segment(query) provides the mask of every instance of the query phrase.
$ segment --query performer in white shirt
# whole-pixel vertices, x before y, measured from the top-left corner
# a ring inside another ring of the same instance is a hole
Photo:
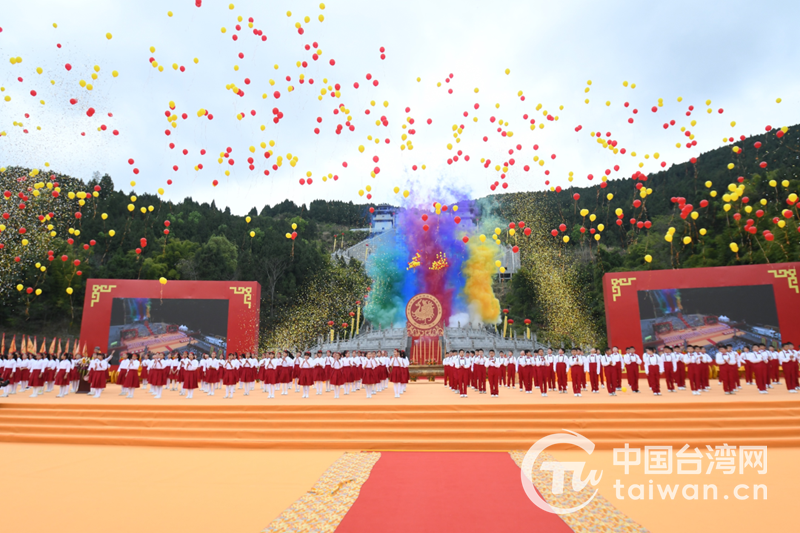
[[[787,389],[791,393],[796,393],[798,390],[798,355],[791,342],[783,343],[782,350],[779,354],[779,360],[782,366]]]
[[[554,370],[558,385],[558,389],[559,393],[567,393],[567,356],[566,356],[563,348],[558,350],[558,354],[555,358],[554,365]]]
[[[635,353],[635,347],[629,347],[623,357],[623,362],[625,366],[626,370],[628,385],[634,393],[639,393],[639,365],[642,365],[642,360],[639,355]]]
[[[660,385],[660,374],[663,372],[664,366],[663,358],[654,353],[652,348],[646,348],[646,352],[643,360],[645,372],[648,376],[648,382],[652,391],[655,396],[661,396]]]
[[[71,363],[65,354],[62,354],[59,359],[54,382],[59,388],[59,394],[55,397],[61,398],[67,395],[69,391],[70,382],[69,379],[69,373],[71,369]]]
[[[726,395],[735,394],[735,380],[733,374],[734,372],[738,372],[738,366],[735,355],[727,351],[727,350],[724,346],[720,346],[717,348],[716,363],[719,369],[719,375],[722,382],[723,390]]]
[[[122,353],[120,355],[116,378],[116,383],[121,385],[121,391],[118,396],[124,396],[128,394],[127,388],[125,386],[125,379],[130,365],[129,354],[127,353]]]
[[[675,392],[675,378],[677,371],[677,359],[673,352],[671,347],[665,345],[663,352],[660,356],[662,361],[666,385],[669,392]]]
[[[614,376],[614,373],[616,369],[615,363],[610,349],[606,349],[604,354],[600,356],[600,362],[605,378],[607,390],[610,396],[616,396],[616,380]]]
[[[499,397],[499,386],[503,372],[502,363],[500,359],[496,357],[495,351],[490,349],[488,353],[488,357],[486,361],[486,365],[488,376],[490,397],[494,398]]]
[[[42,354],[35,354],[35,358],[30,365],[30,386],[33,390],[33,393],[29,396],[34,398],[40,395],[44,394],[44,372],[47,365],[47,361],[43,359]]]
[[[226,390],[226,393],[223,399],[232,399],[238,382],[238,377],[240,364],[237,358],[231,352],[222,366],[221,370],[223,374],[223,384]],[[290,358],[289,361],[290,366],[292,365],[292,361]],[[289,381],[284,385],[288,385]]]
[[[570,370],[570,374],[572,382],[572,387],[574,396],[579,397],[581,396],[581,376],[584,367],[582,358],[577,350],[573,350],[567,361]]]
[[[3,363],[2,379],[9,381],[9,384],[4,387],[2,395],[0,397],[7,397],[11,394],[15,394],[16,392],[17,374],[18,376],[17,367],[17,361],[12,353],[9,353]]]
[[[140,366],[139,357],[137,354],[133,354],[128,360],[128,368],[123,382],[124,390],[127,390],[127,399],[133,399],[135,389],[139,387],[139,370]]]
[[[183,388],[187,393],[186,399],[192,399],[194,390],[197,389],[198,383],[198,377],[197,372],[199,367],[199,363],[195,358],[194,352],[189,352],[188,358],[184,359],[182,362],[184,380],[183,383]]]
[[[589,377],[592,393],[599,393],[599,378],[601,370],[600,356],[597,353],[597,349],[593,348],[584,360],[584,371],[589,374]]]
[[[345,383],[345,378],[343,372],[344,367],[342,359],[339,353],[337,352],[332,355],[331,370],[329,377],[329,381],[333,388],[334,394],[334,399],[339,399],[339,393],[340,389]]]

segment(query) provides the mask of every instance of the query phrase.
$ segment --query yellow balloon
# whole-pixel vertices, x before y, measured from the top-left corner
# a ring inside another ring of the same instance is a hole
[[[589,212],[588,209],[582,209],[580,212],[581,216],[585,217]]]
[[[165,191],[164,190],[163,188],[159,188],[158,190],[158,194],[161,195],[163,195]]]
[[[666,241],[671,243],[673,239],[673,238],[672,234],[668,234],[664,236]]]
[[[24,286],[20,284],[19,283],[16,287],[18,291],[22,291],[24,287]]]
[[[480,235],[479,239],[481,242],[485,242],[486,238],[486,236],[482,234],[483,235]]]
[[[251,218],[252,217],[248,216],[245,218],[246,222],[246,223],[250,223],[251,222]]]
[[[707,230],[705,228],[701,228],[699,231],[700,235],[703,236],[707,234]]]
[[[404,190],[403,195],[406,198],[408,198],[410,194],[410,191],[406,190]]]
[[[564,243],[568,243],[570,239],[569,236],[566,235],[562,237],[564,238],[562,239]]]
[[[297,229],[297,224],[295,223],[292,224],[292,229],[295,230]]]
[[[135,206],[133,204],[129,204],[127,207],[127,208],[131,213],[135,208]]]
[[[363,153],[365,149],[363,145],[359,145],[358,149],[360,153]]]
[[[730,244],[730,248],[732,252],[737,253],[738,253],[739,249],[737,243],[733,242],[731,243]]]
[[[692,241],[691,237],[687,236],[686,235],[683,239],[683,243],[686,245],[690,244]]]
[[[496,227],[494,231],[496,235],[500,235],[501,233],[501,229]]]
[[[500,267],[499,271],[501,272],[499,273],[505,273],[506,270],[505,267]]]
[[[510,230],[509,228],[509,234],[510,236],[514,236],[515,234],[515,229],[511,228]]]
[[[286,233],[285,236],[287,239],[291,239],[291,235],[290,233]]]
[[[106,37],[109,41],[110,40],[112,39],[112,34],[110,33],[106,33]]]
[[[42,289],[36,289],[35,293],[37,296],[41,294],[42,293]]]
[[[68,287],[66,290],[67,294],[71,295],[73,293],[73,289],[72,287]]]
[[[250,235],[251,238],[255,236],[255,232],[254,231],[250,231],[249,235]]]
[[[600,234],[595,234],[594,237],[596,241],[599,241],[601,237]]]
[[[497,267],[500,267],[502,264],[500,260],[496,260],[495,262],[495,266]]]
[[[167,283],[167,279],[164,277],[160,277],[159,279],[159,283],[163,285],[166,285]]]
[[[644,256],[644,259],[647,263],[651,263],[652,261],[652,256],[648,254]]]
[[[609,201],[613,199],[614,195],[612,193],[608,193],[607,196],[607,200],[609,200]]]
[[[115,230],[111,229],[113,230],[109,230],[108,234],[110,237],[114,237],[115,235]]]
[[[597,228],[598,230],[598,231],[602,232],[605,228],[604,224],[599,224]]]
[[[400,190],[400,188],[398,187],[394,187],[393,191],[396,195]]]
[[[595,221],[596,220],[596,216],[595,214],[591,214],[590,217],[589,216],[591,222]]]
[[[106,220],[108,217],[107,213],[102,213],[101,218],[104,220]]]

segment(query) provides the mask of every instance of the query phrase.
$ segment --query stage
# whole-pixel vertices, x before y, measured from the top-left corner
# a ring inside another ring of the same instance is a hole
[[[53,393],[35,399],[24,393],[0,400],[0,442],[69,444],[306,450],[321,449],[361,450],[502,451],[527,449],[543,436],[567,429],[591,439],[600,450],[623,446],[627,442],[639,445],[766,445],[772,447],[800,447],[800,395],[790,393],[780,384],[763,396],[747,384],[737,395],[725,395],[714,380],[711,392],[696,396],[689,391],[665,392],[660,398],[648,393],[642,379],[643,393],[619,392],[615,398],[602,391],[598,394],[584,393],[580,398],[551,391],[547,398],[501,387],[499,399],[471,391],[468,398],[461,398],[438,382],[410,383],[404,396],[395,399],[391,387],[367,400],[363,390],[336,400],[331,392],[302,399],[299,392],[270,399],[258,388],[247,398],[238,389],[233,400],[224,399],[219,389],[213,398],[198,390],[191,400],[167,390],[159,401],[140,388],[131,400],[118,395],[120,388],[112,384],[99,399],[73,394],[58,400]]]

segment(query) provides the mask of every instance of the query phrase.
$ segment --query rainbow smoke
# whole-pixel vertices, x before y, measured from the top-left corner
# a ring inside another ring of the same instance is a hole
[[[500,305],[492,290],[492,277],[497,271],[494,263],[501,253],[497,246],[479,243],[475,221],[480,215],[480,206],[476,203],[463,199],[455,213],[451,205],[437,215],[433,207],[405,209],[398,214],[394,235],[382,235],[380,249],[369,262],[368,273],[373,281],[371,293],[365,309],[365,317],[373,324],[384,327],[405,325],[405,305],[415,295],[421,293],[433,294],[441,303],[449,326],[470,323],[496,323],[499,319]],[[439,252],[446,254],[449,266],[441,270],[431,270],[430,266]],[[420,266],[409,270],[408,263],[416,252],[420,254]],[[471,239],[467,245],[461,240],[466,235]],[[460,225],[454,221],[457,216],[462,219]],[[427,221],[422,220],[423,213],[428,215]]]

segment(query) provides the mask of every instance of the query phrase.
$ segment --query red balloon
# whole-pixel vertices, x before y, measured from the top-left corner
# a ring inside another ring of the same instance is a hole
[[[462,239],[462,240],[465,244],[468,243],[469,239],[469,237],[468,236],[464,236]]]
[[[515,245],[515,246],[512,247],[512,252],[516,254],[517,253],[519,252],[519,247]]]
[[[66,262],[68,260],[68,256],[66,255],[62,255],[61,257],[62,261]]]
[[[574,193],[573,195],[573,199],[576,201],[580,199],[580,194],[578,193]]]
[[[705,200],[701,200],[700,205],[703,208],[708,206],[708,201],[704,199]]]
[[[170,226],[171,222],[169,220],[165,220],[164,223],[165,226],[168,227]]]
[[[523,228],[525,227],[525,223],[524,221],[520,221],[519,223],[518,221],[518,226],[519,228]]]
[[[169,235],[169,230],[167,229],[165,229],[163,230],[165,235]]]
[[[551,235],[555,237],[558,236],[558,230],[554,229],[552,230],[551,231]]]
[[[426,232],[429,230],[429,226],[426,224],[424,225],[423,226],[423,231],[427,231]]]
[[[458,216],[454,217],[454,222],[457,224],[459,224],[461,220],[462,219]]]
[[[559,230],[562,232],[566,231],[567,227],[566,225],[562,223],[562,224],[559,225]]]
[[[81,261],[77,259],[73,261],[73,263],[75,266],[79,266],[81,263]]]
[[[75,214],[74,214],[76,219],[80,219],[82,215],[80,212],[75,212]]]
[[[428,219],[428,215],[426,214],[422,214],[421,218],[423,221],[427,221]]]
[[[141,248],[136,248],[135,252],[137,253],[135,254],[141,254],[142,251]]]
[[[531,228],[526,228],[524,229],[524,233],[527,237],[528,236],[531,234]]]
[[[29,294],[33,293],[33,288],[29,287],[26,290],[27,293]]]

